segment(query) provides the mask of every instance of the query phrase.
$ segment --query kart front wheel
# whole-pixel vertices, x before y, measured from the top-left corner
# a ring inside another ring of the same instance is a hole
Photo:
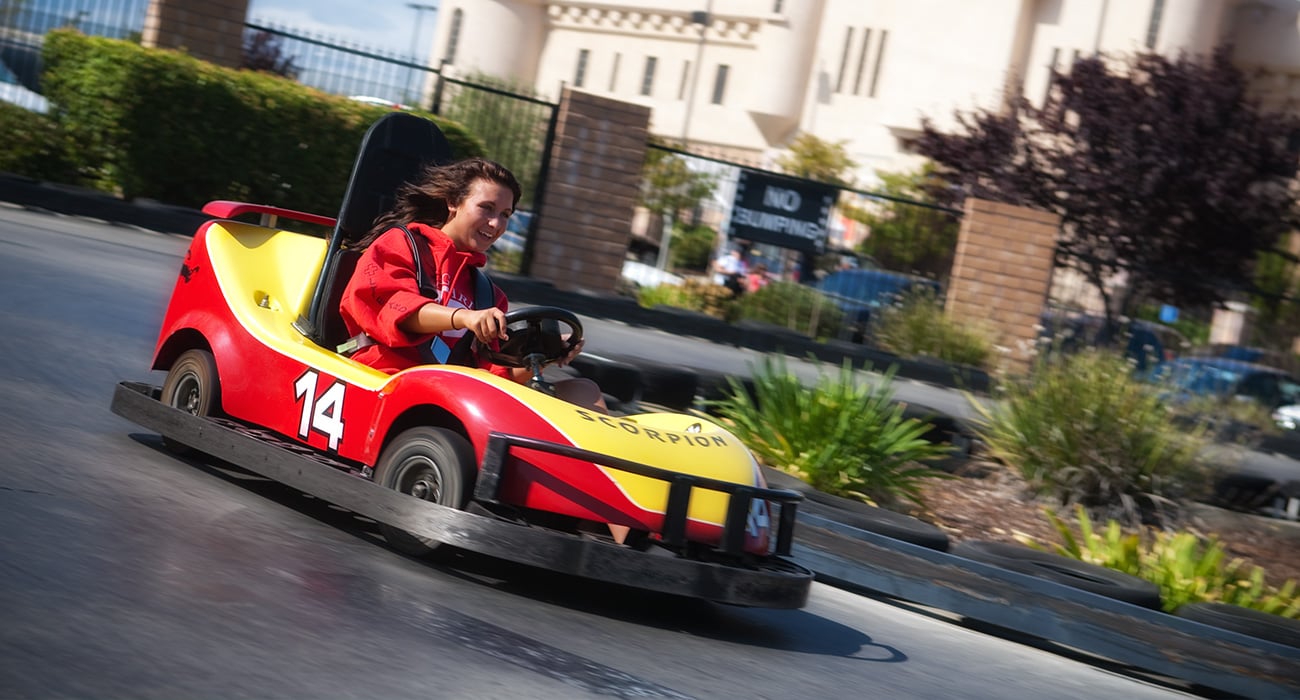
[[[213,355],[205,349],[191,349],[181,354],[170,369],[163,384],[161,399],[163,403],[196,416],[205,417],[219,414],[220,409],[218,372]],[[187,455],[195,450],[164,435],[163,442],[165,447],[174,454]]]
[[[474,450],[466,438],[451,430],[434,427],[417,427],[402,432],[383,451],[374,470],[374,483],[434,503],[459,509],[463,507],[472,491],[476,473]],[[381,523],[381,529],[390,546],[403,553],[413,556],[427,556],[439,548],[439,542]]]

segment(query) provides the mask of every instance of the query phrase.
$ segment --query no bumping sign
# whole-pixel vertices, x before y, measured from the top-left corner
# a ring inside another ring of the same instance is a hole
[[[826,244],[828,214],[838,197],[838,189],[829,185],[757,171],[741,169],[729,225],[729,237],[811,253],[821,252]]]

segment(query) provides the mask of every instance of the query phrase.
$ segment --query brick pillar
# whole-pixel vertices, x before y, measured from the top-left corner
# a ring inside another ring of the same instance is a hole
[[[182,49],[196,58],[227,67],[237,67],[241,64],[244,26],[247,12],[248,0],[150,0],[142,33],[142,45],[154,48]]]
[[[639,194],[651,109],[566,88],[560,100],[556,139],[550,156],[550,167],[545,186],[529,276],[554,284],[559,289],[612,293],[617,285],[631,235],[633,215]]]
[[[946,313],[957,319],[975,319],[986,323],[994,333],[995,343],[1006,350],[998,364],[1001,371],[1016,374],[1027,372],[1033,360],[1039,325],[1051,280],[1055,244],[1060,222],[1059,216],[1031,209],[971,198],[967,200],[946,300]]]

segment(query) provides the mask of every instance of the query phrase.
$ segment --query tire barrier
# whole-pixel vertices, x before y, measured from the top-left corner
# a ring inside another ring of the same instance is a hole
[[[1240,606],[1216,602],[1200,602],[1182,605],[1174,612],[1177,616],[1222,629],[1229,630],[1257,638],[1293,647],[1300,648],[1300,620],[1292,619]]]
[[[640,395],[643,402],[658,405],[674,411],[685,412],[694,407],[699,385],[699,377],[696,371],[678,366],[647,361],[637,360],[636,365],[640,371]]]
[[[953,555],[1015,571],[1151,609],[1161,609],[1160,588],[1153,583],[1137,577],[1094,564],[1012,543],[975,540],[967,540],[952,545],[948,551]]]
[[[568,366],[579,374],[596,382],[604,393],[616,399],[619,404],[630,405],[638,403],[641,399],[641,371],[634,365],[598,355],[583,352]]]
[[[943,530],[929,523],[908,515],[819,491],[801,480],[770,467],[763,467],[763,473],[771,487],[798,491],[804,495],[806,500],[800,507],[802,511],[863,530],[938,551],[948,551],[950,544],[949,538]]]

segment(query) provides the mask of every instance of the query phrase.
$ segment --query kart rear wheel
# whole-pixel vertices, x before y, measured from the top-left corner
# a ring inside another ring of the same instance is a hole
[[[474,449],[463,436],[449,429],[423,426],[406,430],[397,436],[383,451],[375,468],[373,479],[375,483],[430,502],[461,509],[472,492],[476,474]],[[420,557],[433,553],[441,544],[437,541],[412,534],[396,527],[381,523],[381,530],[391,547],[405,554]]]
[[[191,349],[181,354],[171,367],[164,382],[161,395],[162,403],[200,417],[220,415],[220,394],[218,372],[212,353],[202,349]],[[192,448],[163,435],[164,446],[176,455],[186,455],[195,452]]]

